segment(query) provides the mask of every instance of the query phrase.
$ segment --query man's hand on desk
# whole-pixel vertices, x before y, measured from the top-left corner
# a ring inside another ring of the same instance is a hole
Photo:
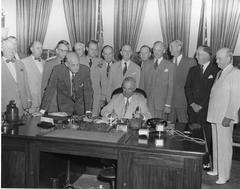
[[[114,112],[111,113],[106,116],[106,117],[110,119],[110,118],[115,119],[119,118],[118,117],[118,115]]]
[[[32,116],[37,117],[38,117],[42,116],[45,112],[46,111],[42,109],[38,112],[36,112],[32,113]]]

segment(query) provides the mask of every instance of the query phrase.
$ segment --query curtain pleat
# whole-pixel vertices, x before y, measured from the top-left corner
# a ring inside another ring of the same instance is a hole
[[[140,35],[145,14],[147,4],[148,0],[115,0],[114,5],[115,12],[114,21],[114,47],[115,55],[117,55],[124,44],[128,44],[131,45],[134,51],[136,50]]]
[[[234,51],[239,34],[240,30],[240,0],[212,0],[212,5],[211,24],[211,28],[210,45],[214,54],[215,54],[218,49],[223,47],[227,47],[233,50]]]
[[[63,0],[64,9],[66,20],[69,36],[71,45],[73,46],[76,42],[81,41],[85,43],[86,44],[89,40],[94,39],[95,39],[96,33],[96,13],[97,1],[95,0]]]
[[[49,17],[52,6],[52,1],[54,0],[17,0],[16,3],[16,13],[17,17],[16,21],[18,45],[19,51],[24,54],[27,54],[30,43],[36,40],[37,40],[43,43],[45,38],[48,24],[49,20]]]
[[[192,0],[158,0],[160,22],[163,38],[163,43],[168,44],[172,41],[178,39],[184,42],[183,55],[188,55],[189,44],[190,28],[191,18]]]

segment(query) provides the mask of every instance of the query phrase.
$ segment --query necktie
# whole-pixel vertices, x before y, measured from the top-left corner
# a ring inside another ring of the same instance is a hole
[[[128,97],[125,104],[124,115],[125,115],[127,111],[129,104],[129,99]]]
[[[15,61],[15,59],[6,59],[6,63],[10,63],[10,62],[14,63]]]
[[[158,66],[158,59],[156,59],[154,63],[154,69],[156,70]]]
[[[202,78],[204,73],[203,66],[204,65],[200,65],[200,77]]]
[[[177,58],[174,58],[174,59],[173,63],[177,66],[178,66],[177,62]]]
[[[217,80],[221,77],[222,71],[223,70],[220,70],[217,75]]]
[[[125,61],[123,71],[123,77],[126,73],[127,69],[127,63]]]
[[[65,62],[65,60],[63,58],[61,61],[61,64],[64,64]]]
[[[74,102],[76,99],[76,86],[74,81],[75,77],[75,73],[72,73],[72,79],[71,83],[72,85],[72,89],[71,94],[72,92],[72,98]]]
[[[107,63],[106,75],[108,79],[110,68],[110,63]]]
[[[92,59],[90,59],[89,62],[89,66],[91,69],[92,63]]]
[[[34,60],[36,60],[40,62],[41,62],[41,58],[40,57],[38,58],[35,57]]]

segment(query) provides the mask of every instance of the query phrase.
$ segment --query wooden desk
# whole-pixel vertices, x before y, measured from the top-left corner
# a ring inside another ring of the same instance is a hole
[[[39,176],[40,152],[49,152],[82,156],[114,159],[117,160],[117,189],[172,189],[201,189],[202,165],[202,157],[204,154],[204,146],[190,141],[181,141],[172,136],[163,136],[163,147],[158,147],[151,141],[146,144],[139,144],[138,137],[132,133],[128,133],[124,138],[117,143],[113,143],[73,139],[69,139],[41,136],[41,130],[36,125],[37,120],[30,120],[25,126],[19,127],[19,133],[14,135],[6,134],[2,134],[2,187],[29,187],[34,188],[39,187]]]

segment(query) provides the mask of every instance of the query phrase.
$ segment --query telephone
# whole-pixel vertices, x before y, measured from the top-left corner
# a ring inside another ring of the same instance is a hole
[[[165,119],[157,118],[150,118],[152,119],[148,119],[146,122],[147,126],[149,126],[151,128],[156,128],[156,125],[160,124],[164,126],[165,128],[167,125],[167,121],[163,120]]]

